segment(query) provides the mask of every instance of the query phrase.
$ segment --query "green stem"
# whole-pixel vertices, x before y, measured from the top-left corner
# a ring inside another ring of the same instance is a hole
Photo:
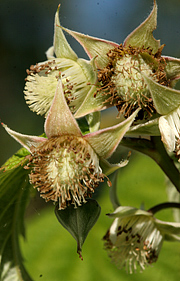
[[[180,210],[180,203],[174,202],[166,202],[164,203],[163,203],[156,205],[148,210],[148,212],[151,212],[152,214],[156,214],[155,213],[164,209],[171,208],[179,208]]]
[[[151,140],[144,139],[138,138],[123,138],[121,141],[121,145],[140,152],[145,154],[152,158],[160,167],[176,188],[179,193],[180,191],[180,174],[173,161],[168,154],[162,142],[160,137],[151,137]]]
[[[112,186],[110,187],[109,196],[110,194],[110,199],[114,209],[118,208],[121,205],[118,198],[117,191],[117,185],[118,175],[118,171],[114,172],[116,173],[113,173],[112,177],[113,177],[111,181],[112,182]]]

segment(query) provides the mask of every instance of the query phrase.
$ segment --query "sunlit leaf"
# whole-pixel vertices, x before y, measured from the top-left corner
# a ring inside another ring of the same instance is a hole
[[[23,164],[25,160],[25,156],[29,155],[29,151],[28,151],[24,148],[22,148],[16,152],[12,157],[8,159],[2,167],[1,169],[4,169],[5,171],[16,167]]]
[[[20,249],[19,244],[19,234],[25,236],[25,232],[23,220],[24,216],[25,209],[29,198],[29,188],[30,186],[28,176],[28,170],[24,169],[25,161],[24,157],[26,154],[26,150],[21,150],[12,157],[5,163],[4,168],[0,170],[0,280],[3,281],[33,281],[29,275],[26,271],[23,265],[23,260]]]

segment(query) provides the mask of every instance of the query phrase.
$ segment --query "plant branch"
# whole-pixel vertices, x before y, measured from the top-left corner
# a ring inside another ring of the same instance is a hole
[[[164,203],[163,203],[156,205],[148,210],[148,212],[151,212],[152,214],[156,214],[155,213],[164,209],[171,208],[179,208],[180,210],[180,203],[174,202],[166,202]]]
[[[180,191],[180,174],[173,161],[169,155],[168,154],[162,142],[160,137],[151,137],[151,140],[144,139],[140,138],[123,138],[121,141],[121,145],[128,148],[133,149],[151,157],[160,167],[176,188],[179,193]]]

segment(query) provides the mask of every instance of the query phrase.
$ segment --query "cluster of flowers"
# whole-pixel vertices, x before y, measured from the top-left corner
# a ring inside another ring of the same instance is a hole
[[[180,91],[173,88],[180,77],[180,60],[175,58],[163,56],[161,54],[163,47],[151,34],[156,27],[157,15],[157,6],[155,0],[153,10],[145,21],[126,38],[123,44],[119,44],[72,31],[61,27],[59,20],[59,6],[55,16],[54,44],[47,52],[47,60],[32,66],[27,71],[26,83],[24,92],[26,101],[30,109],[40,115],[45,115],[45,123],[44,128],[46,136],[42,137],[19,134],[2,124],[9,134],[30,152],[28,166],[30,170],[29,178],[32,184],[46,201],[52,200],[59,203],[59,209],[65,209],[70,203],[77,207],[86,202],[86,198],[91,196],[97,186],[106,179],[109,186],[112,186],[107,176],[125,165],[127,161],[116,164],[110,164],[107,160],[115,151],[124,135],[143,136],[161,136],[162,141],[169,153],[174,153],[180,159]],[[179,240],[180,224],[164,223],[155,219],[151,213],[129,207],[119,207],[110,216],[116,218],[104,238],[106,249],[114,262],[120,267],[126,266],[132,273],[139,264],[142,270],[146,264],[150,264],[156,261],[164,239]],[[107,128],[99,129],[100,119],[99,111],[114,106],[118,111],[118,118],[121,114],[125,120]],[[90,60],[80,59],[72,49],[65,38],[63,30],[73,36],[82,46],[88,55]],[[80,128],[76,119],[86,116],[91,131],[84,135]]]

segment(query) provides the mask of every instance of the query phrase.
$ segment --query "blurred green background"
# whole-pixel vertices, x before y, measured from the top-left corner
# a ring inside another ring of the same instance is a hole
[[[61,18],[61,24],[66,27],[83,33],[121,43],[129,33],[141,23],[148,15],[153,5],[153,0],[60,0],[15,0],[0,1],[0,51],[1,55],[0,94],[0,119],[11,128],[22,133],[40,135],[43,131],[44,118],[36,115],[29,110],[24,100],[23,94],[24,82],[26,75],[26,70],[32,64],[46,60],[45,52],[52,44],[53,38],[54,15],[59,3],[61,4],[60,14]],[[27,241],[22,243],[26,266],[35,281],[41,280],[45,281],[94,280],[106,281],[127,280],[152,280],[175,281],[180,279],[180,245],[176,243],[164,243],[158,262],[143,273],[129,276],[122,270],[118,270],[109,260],[103,247],[103,243],[101,239],[112,222],[105,214],[113,210],[108,198],[108,189],[106,185],[99,188],[96,195],[102,210],[100,218],[90,233],[83,247],[83,262],[77,257],[75,240],[59,224],[55,216],[52,204],[46,204],[37,195],[32,201],[28,209],[26,218],[27,234]],[[119,193],[122,205],[131,205],[137,207],[144,201],[146,209],[166,200],[164,175],[158,166],[150,159],[139,154],[133,154],[129,165],[121,170],[119,176]],[[180,57],[180,0],[157,0],[158,8],[158,28],[154,33],[156,39],[161,39],[161,43],[166,45],[163,51],[164,55]],[[21,147],[0,127],[0,165]],[[84,51],[73,38],[67,36],[68,41],[80,57],[86,58]],[[164,211],[159,213],[160,218],[166,220],[173,220],[171,211]]]

